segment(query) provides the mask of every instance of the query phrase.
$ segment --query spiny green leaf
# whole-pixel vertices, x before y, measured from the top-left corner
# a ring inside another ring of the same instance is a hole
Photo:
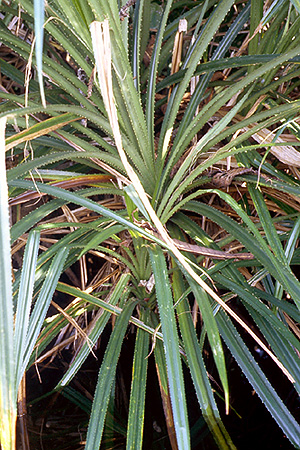
[[[1,118],[0,123],[0,268],[0,290],[1,294],[0,309],[0,440],[3,450],[11,450],[15,445],[15,428],[16,414],[17,392],[15,372],[15,359],[13,330],[14,332],[13,317],[12,284],[12,271],[10,245],[9,222],[8,196],[5,167],[5,132],[6,120]]]
[[[256,362],[234,327],[231,322],[221,310],[217,316],[217,321],[222,336],[226,344],[256,392],[285,434],[291,442],[296,448],[300,448],[300,427],[279,397]]]
[[[190,447],[190,437],[184,385],[179,350],[179,343],[173,306],[173,302],[170,284],[168,280],[168,273],[164,256],[162,250],[158,247],[149,247],[151,263],[155,279],[156,292],[164,341],[164,345],[168,374],[168,381],[172,406],[177,442],[179,450],[188,450]]]
[[[64,268],[64,265],[68,255],[68,252],[66,248],[62,248],[54,257],[49,268],[47,275],[41,289],[30,317],[27,335],[26,338],[26,347],[24,351],[24,357],[22,363],[22,371],[18,372],[17,387],[29,361],[32,352],[35,345],[43,323],[59,279]]]
[[[116,368],[124,337],[132,311],[136,304],[136,302],[128,302],[125,306],[121,314],[117,319],[107,347],[105,353],[98,376],[98,380],[93,402],[86,441],[85,450],[96,450],[100,448],[106,414],[111,390],[115,374]]]
[[[22,366],[26,345],[26,341],[29,321],[32,304],[36,264],[38,253],[40,240],[40,236],[39,232],[34,230],[29,234],[25,249],[22,266],[22,271],[16,312],[15,325],[14,344],[15,354],[19,356],[16,361],[16,377],[19,381],[23,375]]]
[[[143,442],[143,432],[145,409],[145,401],[146,387],[147,371],[149,347],[149,334],[140,329],[137,332],[135,345],[134,358],[132,372],[132,378],[128,418],[127,431],[126,450],[141,450]],[[147,322],[147,317],[149,316],[149,312],[142,310],[140,319]]]
[[[34,7],[35,29],[35,35],[36,43],[35,41],[37,67],[39,82],[40,91],[42,103],[44,107],[46,104],[44,89],[43,80],[43,74],[42,69],[43,71],[42,60],[43,53],[44,23],[44,0],[34,0]]]
[[[198,400],[203,415],[219,448],[224,450],[229,449],[233,450],[235,447],[223,424],[216,404],[213,395],[211,386],[207,375],[207,371],[202,356],[201,351],[192,321],[191,312],[186,299],[184,299],[178,303],[176,308],[177,312],[180,329],[184,344],[188,363]],[[182,276],[177,269],[173,275],[173,286],[175,298],[180,297],[184,291],[184,285]]]

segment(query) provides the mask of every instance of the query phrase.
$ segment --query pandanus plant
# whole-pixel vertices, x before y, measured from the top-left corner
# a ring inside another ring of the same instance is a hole
[[[4,450],[14,447],[17,391],[22,398],[25,373],[69,322],[79,333],[74,359],[55,389],[65,391],[103,333],[111,318],[116,316],[100,368],[89,421],[85,449],[100,449],[109,406],[113,401],[117,365],[128,325],[133,325],[136,333],[126,435],[126,449],[142,449],[148,363],[149,357],[154,357],[171,449],[187,450],[192,448],[183,366],[189,371],[201,412],[219,449],[236,449],[223,423],[205,363],[204,352],[208,347],[219,377],[225,414],[230,411],[230,391],[225,356],[229,351],[256,392],[294,448],[300,448],[300,427],[251,353],[253,345],[243,339],[246,335],[274,361],[299,395],[300,390],[298,329],[300,285],[291,268],[298,264],[299,202],[300,187],[296,167],[300,166],[298,153],[299,133],[297,86],[300,47],[298,3],[288,1],[239,3],[233,0],[180,2],[168,0],[162,4],[149,0],[121,2],[114,0],[53,0],[49,3],[13,0],[1,2],[0,42],[27,63],[26,75],[2,58],[1,73],[19,86],[24,82],[25,90],[2,89],[0,116],[2,126],[1,227],[1,284],[2,300],[0,308],[1,443]],[[55,289],[74,299],[59,315],[45,319]],[[62,272],[68,272],[79,261],[82,276],[80,287],[58,281]],[[22,264],[17,265],[11,282],[9,235],[14,255],[26,244]],[[96,279],[87,278],[88,254],[103,264]],[[22,218],[22,204],[46,196],[47,200]],[[19,215],[10,228],[7,215],[7,183],[11,206]],[[4,150],[14,152],[13,167],[4,174]],[[93,319],[86,326],[79,318],[93,309]],[[247,324],[240,312],[248,315]]]

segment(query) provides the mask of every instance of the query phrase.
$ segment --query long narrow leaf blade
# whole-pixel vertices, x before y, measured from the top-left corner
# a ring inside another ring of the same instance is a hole
[[[26,347],[26,338],[32,301],[32,297],[34,286],[36,263],[38,254],[40,233],[36,231],[29,234],[23,259],[22,270],[19,291],[15,323],[14,347],[15,355],[19,355],[16,361],[16,375],[17,379],[21,379],[23,375],[22,370],[22,364],[24,355],[24,351]]]
[[[6,119],[0,119],[0,268],[0,290],[1,294],[0,305],[0,440],[3,450],[8,450],[14,448],[15,444],[16,399],[16,394],[14,378],[15,372],[15,366],[13,342],[13,313],[12,290],[12,273],[10,245],[8,198],[5,165],[5,131]]]
[[[164,341],[164,346],[167,365],[169,387],[178,447],[179,450],[188,450],[190,447],[190,437],[187,413],[187,408],[182,370],[179,349],[179,343],[173,306],[173,300],[169,281],[168,280],[168,273],[164,255],[160,248],[157,246],[150,249],[150,257],[155,279],[156,291]]]
[[[121,314],[118,318],[105,353],[98,377],[98,381],[94,398],[87,436],[85,450],[98,450],[100,447],[106,414],[113,382],[115,376],[116,368],[120,353],[121,347],[131,314],[136,303],[134,302],[129,302],[124,308]]]
[[[143,429],[145,409],[145,398],[146,388],[147,370],[148,358],[147,358],[149,347],[149,334],[139,328],[137,333],[133,366],[132,373],[132,381],[130,398],[128,422],[127,427],[127,435],[126,450],[141,450],[143,442]],[[146,319],[147,315],[147,311],[141,313],[141,320]]]
[[[26,348],[24,354],[22,369],[18,375],[18,382],[21,382],[22,373],[25,371],[32,352],[35,345],[47,312],[53,295],[57,285],[60,276],[63,270],[68,254],[67,248],[61,248],[54,257],[47,274],[39,295],[37,299],[30,318],[26,342]]]
[[[218,325],[222,336],[225,342],[228,347],[247,378],[264,404],[290,441],[296,448],[300,449],[300,427],[277,394],[256,362],[236,330],[228,317],[221,310],[217,316]]]
[[[253,186],[249,184],[248,189],[251,196],[254,205],[259,217],[261,225],[263,226],[264,233],[272,250],[278,259],[282,261],[282,265],[283,264],[287,265],[287,261],[284,253],[282,245],[280,241],[278,233],[272,221],[271,215],[268,209],[263,196],[261,192]]]
[[[44,27],[44,0],[34,0],[34,7],[35,27],[36,49],[36,55],[37,69],[40,89],[40,93],[43,106],[46,106],[45,94],[44,90],[43,81],[42,62],[43,56],[43,49]]]
[[[175,431],[174,419],[172,411],[170,396],[168,385],[168,378],[164,348],[163,343],[159,341],[157,341],[154,348],[155,361],[156,369],[159,385],[161,397],[165,418],[168,434],[170,442],[171,448],[177,449],[177,439]],[[152,319],[154,319],[154,323],[158,322],[155,316],[155,320],[152,313]]]
[[[190,310],[186,299],[182,299],[178,304],[176,308],[178,315],[178,320],[186,354],[198,401],[204,417],[219,448],[223,450],[231,450],[236,449],[222,422],[216,403],[214,399],[213,392],[207,375],[207,371],[203,360],[201,351],[193,324]],[[179,271],[175,271],[173,275],[173,287],[175,298],[180,298],[184,291],[183,278]]]
[[[223,349],[221,340],[217,325],[213,314],[211,304],[210,306],[209,298],[205,291],[196,284],[193,280],[189,279],[189,283],[192,288],[201,312],[212,352],[219,375],[223,387],[225,398],[225,404],[226,412],[229,413],[229,391],[227,374]]]

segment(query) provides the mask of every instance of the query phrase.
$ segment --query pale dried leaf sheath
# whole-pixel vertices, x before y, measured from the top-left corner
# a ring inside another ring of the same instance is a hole
[[[186,34],[187,28],[187,20],[185,19],[180,19],[178,27],[178,30],[176,34],[173,48],[172,61],[171,70],[171,74],[172,74],[176,73],[179,69],[181,60],[182,49],[183,43],[183,36],[185,32]]]
[[[175,257],[194,280],[218,303],[222,306],[224,310],[240,324],[266,352],[280,368],[290,381],[294,382],[293,378],[285,367],[251,329],[196,273],[178,249],[156,214],[140,181],[128,161],[122,145],[122,140],[118,122],[117,113],[113,94],[111,70],[112,65],[111,58],[111,52],[109,23],[107,19],[102,22],[95,21],[91,23],[90,28],[99,81],[103,99],[109,118],[119,155],[126,171],[134,187],[140,198],[161,238],[172,252]]]
[[[171,75],[179,71],[181,60],[182,54],[183,40],[183,36],[187,31],[187,20],[185,19],[180,19],[179,21],[178,30],[175,36],[174,44],[173,49],[172,56],[171,71]],[[169,100],[171,93],[175,85],[171,85],[173,86],[170,86],[168,96],[168,100]]]
[[[278,158],[281,162],[290,166],[300,167],[300,152],[296,150],[293,146],[289,145],[288,144],[283,138],[279,136],[276,140],[276,143],[284,144],[286,142],[287,145],[276,146],[272,146],[270,149],[271,153]],[[252,135],[252,138],[259,143],[262,144],[265,142],[270,143],[274,142],[275,134],[271,131],[265,128],[263,128],[257,132]],[[247,131],[247,128],[244,129]]]
[[[191,253],[208,257],[215,259],[227,259],[246,260],[253,259],[254,255],[250,253],[231,253],[217,250],[197,245],[191,244],[175,239],[174,238],[174,242],[179,250],[186,251]]]

